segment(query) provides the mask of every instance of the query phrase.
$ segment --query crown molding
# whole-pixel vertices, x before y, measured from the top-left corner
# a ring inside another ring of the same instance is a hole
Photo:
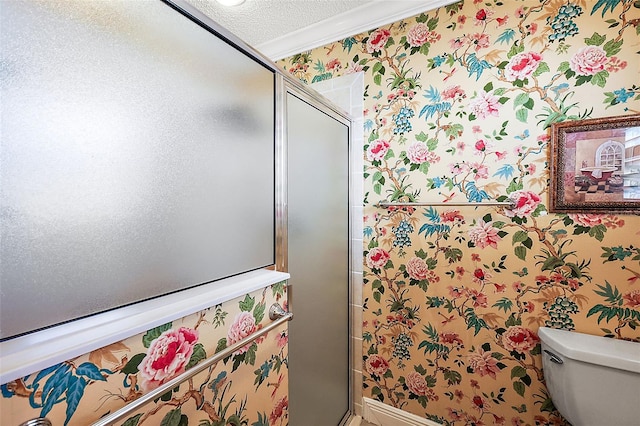
[[[373,29],[428,11],[454,3],[459,0],[375,0],[370,3],[360,6],[348,11],[279,37],[270,41],[256,45],[255,49],[274,61],[321,46]]]

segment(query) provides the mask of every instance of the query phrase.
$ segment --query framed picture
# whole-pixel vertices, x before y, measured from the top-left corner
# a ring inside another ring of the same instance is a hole
[[[550,181],[550,197],[549,208],[551,212],[578,213],[597,213],[640,214],[640,115],[623,116],[567,121],[553,124],[551,136]]]

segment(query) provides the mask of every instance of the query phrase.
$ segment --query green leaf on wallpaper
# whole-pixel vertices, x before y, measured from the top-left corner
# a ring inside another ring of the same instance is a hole
[[[584,39],[586,45],[588,45],[599,46],[605,41],[606,37],[601,35],[596,32],[594,32],[592,36]]]
[[[197,364],[201,361],[207,358],[207,355],[203,345],[201,343],[197,343],[194,347],[192,354],[185,368],[185,369],[189,369]]]
[[[426,56],[427,55],[429,54],[430,43],[425,43],[419,47],[419,53],[420,53]]]
[[[143,415],[145,413],[140,413],[126,420],[122,425],[123,426],[137,426],[140,419]]]
[[[529,94],[525,93],[519,93],[514,99],[514,106],[520,106],[526,104],[530,99],[530,98]]]
[[[445,378],[446,379],[449,386],[453,385],[457,385],[461,383],[462,379],[462,375],[458,371],[447,369],[443,372],[444,379]],[[430,377],[432,376],[427,376]]]
[[[372,71],[375,75],[375,73],[385,74],[385,68],[381,62],[377,62],[373,65],[372,70]]]
[[[599,241],[603,241],[605,234],[606,230],[607,230],[605,225],[603,224],[599,224],[597,225],[592,227],[589,231],[589,236],[596,238]]]
[[[567,61],[563,61],[558,67],[558,71],[562,73],[564,73],[572,68],[570,68],[570,63]]]
[[[526,123],[528,122],[528,110],[524,109],[525,108],[521,108],[517,110],[516,109],[515,115],[517,120],[521,122]]]
[[[513,387],[516,392],[519,395],[523,397],[524,397],[525,391],[526,389],[525,384],[519,381],[515,381],[514,383],[513,381]]]
[[[524,51],[524,44],[520,44],[514,43],[509,51],[507,55],[508,58],[515,56],[515,55]]]
[[[497,310],[503,310],[506,312],[505,313],[511,310],[513,305],[513,301],[507,297],[503,297],[494,304],[491,306],[499,309]]]
[[[252,310],[255,303],[255,298],[250,296],[249,294],[246,294],[244,300],[243,300],[239,302],[239,306],[240,310],[245,312],[249,312]]]
[[[524,261],[525,259],[526,261],[527,248],[521,245],[519,246],[514,247],[514,254],[520,259]]]
[[[424,162],[419,165],[418,170],[426,175],[428,175],[430,163],[428,162]]]
[[[160,426],[179,426],[180,424],[180,420],[182,415],[181,410],[182,409],[178,408],[177,409],[169,411],[162,420],[160,424]]]
[[[144,347],[149,349],[151,342],[160,336],[164,332],[172,328],[172,323],[170,322],[154,328],[146,332],[142,339]]]
[[[120,371],[121,373],[126,374],[135,374],[139,371],[138,367],[141,361],[145,358],[146,354],[142,353],[141,353],[134,355]]]
[[[605,51],[608,57],[614,56],[615,55],[620,52],[621,48],[623,44],[623,40],[615,41],[616,40],[611,40],[604,44],[603,48]]]
[[[535,77],[539,76],[544,73],[546,72],[550,72],[550,69],[547,63],[543,61],[544,62],[540,62],[537,68],[532,75]]]
[[[383,186],[379,184],[381,183],[375,183],[373,188],[375,193],[379,195],[381,195],[382,187]]]
[[[488,93],[492,91],[494,86],[492,82],[488,82],[483,88],[484,91]]]
[[[215,351],[215,353],[218,353],[223,350],[227,347],[227,339],[223,337],[224,338],[219,339]]]
[[[609,76],[609,72],[605,70],[603,70],[593,75],[591,80],[591,84],[595,85],[602,88],[606,85],[607,79]]]
[[[523,189],[523,183],[516,178],[514,178],[509,185],[506,190],[506,192],[510,194],[511,193]]]
[[[415,138],[417,141],[424,142],[428,139],[428,135],[425,134],[424,131],[421,131],[419,134],[415,135]]]
[[[516,365],[511,371],[511,379],[516,378],[521,378],[525,376],[527,374],[526,369],[519,365]]]
[[[527,232],[526,231],[518,230],[513,234],[512,239],[512,244],[513,244],[525,241],[529,237]]]
[[[381,85],[382,77],[382,75],[380,74],[375,74],[374,79],[374,83],[379,86]]]
[[[264,303],[258,303],[255,307],[255,308],[253,312],[253,316],[256,322],[256,324],[260,323],[264,317],[264,315],[266,308],[266,304]]]
[[[445,128],[445,133],[449,140],[457,139],[462,135],[464,128],[460,123],[454,123]],[[437,139],[431,139],[428,144],[429,151],[434,151],[437,145]]]
[[[392,149],[389,149],[385,155],[384,158],[385,160],[389,160],[389,159],[394,157],[395,155]]]

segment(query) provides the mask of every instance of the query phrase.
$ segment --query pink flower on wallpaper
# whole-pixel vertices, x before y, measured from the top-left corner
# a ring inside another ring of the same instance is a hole
[[[508,81],[522,80],[530,76],[537,68],[542,59],[541,55],[535,52],[530,52],[526,53],[519,53],[511,58],[505,69],[505,76]]]
[[[386,373],[389,368],[389,364],[386,359],[376,354],[371,354],[367,359],[365,363],[365,367],[367,372],[372,375],[377,375],[375,376],[382,377]]]
[[[285,394],[285,396],[281,397],[277,403],[272,410],[269,417],[269,424],[275,424],[277,420],[283,417],[288,409],[288,398]]]
[[[480,119],[484,119],[490,116],[499,116],[499,112],[498,108],[500,107],[499,98],[482,90],[477,94],[477,96],[469,101],[469,108],[476,117]]]
[[[461,215],[460,210],[455,209],[451,210],[447,210],[440,213],[440,217],[443,223],[451,223],[455,225],[460,225],[465,223],[465,218]]]
[[[455,86],[450,86],[444,89],[441,93],[443,100],[454,100],[457,98],[465,98],[466,96],[465,91],[458,85],[453,85]]]
[[[438,34],[431,32],[427,26],[423,23],[418,23],[409,30],[407,34],[407,40],[412,47],[419,47],[428,42],[430,43],[435,42],[439,40],[441,36]]]
[[[475,50],[478,51],[483,48],[487,48],[490,44],[490,40],[488,35],[483,33],[476,33],[470,37],[470,43],[475,46]]]
[[[288,337],[287,333],[284,331],[279,333],[275,335],[275,337],[278,348],[283,348],[287,345],[288,341]],[[285,310],[287,310],[286,307]]]
[[[464,344],[462,340],[458,334],[453,332],[444,332],[439,334],[440,340],[442,343],[456,345],[454,346],[460,347],[464,347]]]
[[[509,197],[515,202],[515,207],[512,209],[505,209],[504,214],[509,217],[520,217],[522,218],[533,213],[541,202],[540,196],[535,192],[524,190],[512,192]]]
[[[451,48],[454,50],[456,50],[463,47],[465,43],[465,38],[463,37],[456,37],[452,39],[451,39],[449,43]]]
[[[340,60],[336,58],[332,60],[327,63],[326,68],[328,70],[338,70],[341,68],[341,64]]]
[[[534,332],[527,328],[519,326],[510,326],[502,335],[502,343],[506,350],[520,353],[524,353],[533,349],[538,343],[539,339]]]
[[[367,157],[369,161],[382,160],[386,154],[389,148],[390,144],[385,140],[381,139],[377,139],[372,141],[369,146],[367,150]]]
[[[368,253],[366,257],[366,261],[367,265],[372,269],[379,269],[384,267],[388,261],[389,261],[390,257],[389,253],[385,250],[381,248],[376,247],[371,249]]]
[[[610,72],[617,72],[621,70],[625,69],[628,64],[627,61],[621,60],[615,56],[610,58],[606,66],[606,70]]]
[[[407,157],[411,163],[417,164],[421,164],[425,162],[429,159],[429,154],[430,152],[428,148],[425,143],[419,142],[415,142],[407,148]]]
[[[345,70],[345,74],[350,74],[357,73],[363,71],[363,66],[358,63],[359,62],[351,61],[347,66]]]
[[[575,214],[569,214],[569,217],[574,220],[574,222],[581,226],[586,227],[592,227],[603,223],[604,215],[596,214],[588,214],[579,213]]]
[[[488,305],[488,300],[487,296],[483,293],[477,290],[473,289],[467,290],[467,295],[472,301],[474,308],[486,308]]]
[[[474,147],[477,153],[482,153],[486,151],[488,147],[488,146],[487,142],[483,139],[478,139],[474,145]]]
[[[485,164],[475,162],[470,165],[474,174],[474,180],[487,179],[489,175],[488,172],[488,168]]]
[[[475,408],[482,412],[483,411],[490,407],[490,406],[487,400],[481,396],[477,395],[475,395],[472,399],[473,405],[474,403],[474,408]],[[476,424],[478,423],[473,423]]]
[[[406,384],[410,392],[414,394],[419,396],[423,396],[427,395],[428,387],[425,379],[422,375],[417,372],[410,372],[406,377]]]
[[[236,343],[255,332],[257,329],[254,316],[249,312],[244,311],[237,314],[227,333],[227,346],[230,346]],[[246,352],[251,347],[252,343],[250,343],[233,352],[233,355],[239,355]]]
[[[141,386],[147,391],[154,389],[169,380],[185,371],[185,367],[189,361],[198,338],[198,330],[182,327],[176,330],[171,329],[164,332],[152,342],[145,357],[140,364],[138,368],[141,376]]]
[[[640,307],[640,289],[635,289],[623,295],[623,299],[625,304],[626,305],[633,308]]]
[[[591,45],[582,48],[570,58],[570,67],[576,74],[585,76],[592,75],[604,70],[605,66],[608,61],[605,50],[600,47]]]
[[[496,379],[496,374],[501,370],[498,366],[498,360],[492,356],[491,352],[486,352],[480,348],[478,351],[470,355],[469,363],[469,367],[473,369],[473,371],[481,376],[489,376],[494,379]]]
[[[481,218],[474,227],[469,230],[469,236],[472,242],[478,247],[482,249],[490,247],[497,249],[497,244],[502,238],[498,234],[498,229],[493,227],[493,221],[485,222]]]
[[[390,31],[386,29],[378,29],[371,34],[366,44],[366,49],[368,53],[374,53],[379,51],[383,48],[390,36]]]
[[[409,275],[412,279],[419,280],[423,280],[428,278],[429,272],[428,266],[424,260],[418,257],[413,257],[408,261],[406,265],[406,269]]]
[[[488,9],[479,9],[476,13],[474,17],[475,26],[484,25],[494,13],[492,10]]]

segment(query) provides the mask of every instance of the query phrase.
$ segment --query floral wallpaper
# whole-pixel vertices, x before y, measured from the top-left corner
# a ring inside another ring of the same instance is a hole
[[[17,425],[31,418],[46,417],[56,426],[63,425],[86,426],[154,389],[228,346],[241,340],[269,323],[268,308],[275,302],[286,304],[285,283],[280,283],[149,330],[144,333],[107,346],[1,386],[0,424]],[[181,426],[191,425],[206,426],[244,425],[259,426],[288,425],[287,326],[283,325],[241,348],[217,364],[205,370],[148,404],[120,424],[124,426],[150,425]]]
[[[456,3],[281,60],[279,66],[307,84],[357,72],[365,73],[365,163],[363,377],[363,395],[445,425],[529,425],[566,424],[553,405],[544,383],[537,329],[544,326],[640,342],[640,217],[633,215],[548,213],[548,161],[551,123],[563,121],[640,113],[640,7],[634,0],[567,1],[563,0],[518,1],[476,0]],[[376,207],[377,201],[501,201],[515,199],[515,207]]]

